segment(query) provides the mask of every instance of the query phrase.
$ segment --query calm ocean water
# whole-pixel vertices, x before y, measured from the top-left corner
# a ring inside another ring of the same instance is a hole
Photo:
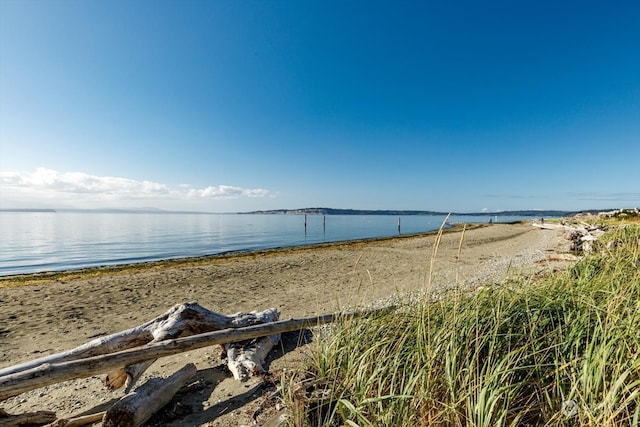
[[[125,264],[157,260],[217,254],[232,251],[242,251],[398,235],[398,216],[327,215],[325,225],[321,215],[308,215],[306,231],[303,215],[180,214],[156,213],[106,213],[34,212],[26,213],[0,212],[0,276],[48,271],[57,271],[109,265]],[[402,216],[401,221],[401,235],[431,231],[439,228],[444,216]],[[489,222],[489,216],[452,216],[448,222]],[[531,218],[505,216],[492,219],[503,222]]]

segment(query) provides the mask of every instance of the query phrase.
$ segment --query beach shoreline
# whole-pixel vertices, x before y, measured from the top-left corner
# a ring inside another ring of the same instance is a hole
[[[52,281],[76,279],[92,276],[138,272],[150,269],[166,268],[178,266],[191,266],[227,260],[231,258],[237,258],[276,255],[286,253],[346,247],[352,248],[364,245],[382,243],[390,241],[435,235],[440,231],[438,229],[424,232],[391,236],[377,237],[287,246],[280,246],[263,249],[252,249],[229,251],[207,255],[170,258],[158,260],[109,265],[62,270],[57,270],[15,274],[0,276],[0,288],[12,286],[30,285]],[[455,223],[448,227],[443,229],[443,234],[447,233],[458,232],[465,228],[469,230],[476,228],[487,226],[487,224],[475,223]],[[513,223],[504,223],[509,224],[524,223],[524,220]]]
[[[50,276],[34,274],[1,279],[0,316],[3,322],[0,338],[0,368],[70,349],[98,337],[137,326],[163,313],[175,304],[194,301],[211,310],[227,314],[275,307],[280,310],[282,319],[306,316],[377,304],[391,298],[406,297],[424,290],[428,281],[432,290],[441,291],[453,288],[464,290],[501,283],[518,274],[535,275],[568,266],[566,262],[551,261],[553,254],[568,252],[568,243],[560,231],[535,229],[528,221],[514,224],[496,224],[455,230],[444,233],[434,257],[435,233],[279,249],[160,263],[57,273]],[[202,349],[163,359],[155,363],[146,374],[167,376],[188,361],[197,364],[199,378],[211,387],[195,400],[187,400],[193,413],[164,425],[191,425],[228,426],[250,423],[250,408],[258,398],[248,391],[259,383],[240,384],[230,377],[216,351]],[[98,408],[122,395],[122,390],[111,392],[103,390],[99,376],[50,386],[12,398],[0,404],[9,414],[38,410],[54,410],[61,416],[75,415]],[[285,347],[268,362],[269,370],[277,376],[282,370],[295,368],[305,353],[304,347],[295,346],[296,335],[286,335]]]

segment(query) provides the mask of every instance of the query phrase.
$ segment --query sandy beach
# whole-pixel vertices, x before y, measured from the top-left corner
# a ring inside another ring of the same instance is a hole
[[[280,310],[282,319],[305,316],[373,304],[397,296],[406,296],[424,289],[430,275],[433,289],[463,288],[472,289],[480,285],[496,284],[515,274],[536,274],[566,267],[566,263],[551,260],[555,254],[568,252],[568,243],[559,231],[536,229],[529,223],[487,225],[466,230],[461,244],[461,231],[445,233],[432,264],[435,235],[427,235],[259,252],[235,256],[146,265],[122,269],[91,270],[47,277],[32,276],[0,279],[0,368],[73,348],[94,338],[136,326],[161,314],[177,303],[194,301],[211,310],[228,314],[274,307]],[[170,374],[189,361],[198,366],[198,378],[204,386],[199,391],[181,397],[177,415],[153,418],[147,425],[199,426],[251,425],[253,413],[266,389],[260,378],[242,384],[232,379],[217,349],[203,349],[158,360],[144,377]],[[102,385],[102,375],[44,387],[4,401],[0,407],[11,414],[39,410],[53,410],[60,418],[101,411],[124,393],[121,389],[110,393]],[[277,382],[283,369],[294,369],[309,347],[297,344],[300,334],[290,333],[284,335],[281,347],[270,356],[267,367]]]

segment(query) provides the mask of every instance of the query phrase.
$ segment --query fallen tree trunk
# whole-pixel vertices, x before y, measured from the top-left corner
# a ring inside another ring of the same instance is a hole
[[[154,378],[150,380],[131,393],[123,397],[106,412],[103,423],[103,427],[137,427],[141,425],[170,401],[178,390],[197,374],[197,368],[193,363],[189,363],[166,379]]]
[[[390,309],[375,310],[343,314],[328,314],[298,319],[294,319],[241,328],[210,332],[188,337],[173,339],[155,343],[140,348],[128,349],[114,353],[57,363],[47,363],[22,371],[0,377],[0,401],[19,394],[48,385],[76,378],[83,378],[110,371],[117,368],[158,358],[209,346],[229,343],[313,327],[333,322],[339,319],[348,319],[389,310]]]

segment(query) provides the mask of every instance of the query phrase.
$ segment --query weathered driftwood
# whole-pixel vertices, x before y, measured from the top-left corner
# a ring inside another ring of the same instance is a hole
[[[45,364],[56,364],[124,350],[179,337],[232,328],[236,328],[265,323],[265,319],[277,319],[280,313],[274,308],[259,312],[244,313],[240,312],[229,316],[211,311],[194,302],[176,305],[162,315],[139,326],[117,333],[95,339],[77,348],[8,367],[0,370],[0,378],[5,376],[32,369]],[[129,390],[154,360],[150,360],[124,367],[118,367],[107,375],[106,384],[111,389],[116,389],[126,384]]]
[[[280,340],[280,334],[275,334],[264,337],[262,337],[247,341],[228,343],[223,346],[226,353],[228,366],[235,379],[242,381],[246,381],[249,377],[260,374],[264,372],[263,364],[267,356],[271,350]],[[280,314],[276,311],[270,312],[261,312],[260,323],[265,324],[277,321]]]
[[[56,419],[56,416],[55,412],[47,411],[39,411],[30,413],[18,414],[14,415],[6,413],[4,410],[0,409],[0,427],[36,426],[41,426],[50,423]]]
[[[193,363],[189,363],[166,379],[157,378],[153,378],[122,398],[107,411],[104,417],[103,427],[137,427],[141,425],[170,401],[178,390],[197,374],[197,368]]]
[[[532,223],[532,226],[543,229],[562,230],[566,232],[566,238],[571,241],[571,251],[589,253],[593,251],[593,242],[599,239],[605,233],[606,232],[597,226],[582,222],[578,223],[580,224],[574,225],[541,223]]]
[[[562,230],[566,230],[566,226],[562,224],[544,223],[532,223],[532,226],[535,227],[543,229],[555,230],[559,229]]]
[[[267,356],[280,339],[280,334],[276,334],[255,339],[248,342],[244,341],[239,343],[226,344],[225,348],[227,352],[228,366],[236,380],[245,381],[252,376],[256,376],[265,372],[263,365]]]
[[[209,332],[193,336],[173,339],[153,343],[143,347],[124,350],[114,353],[55,363],[45,363],[27,370],[21,370],[11,374],[0,376],[0,401],[19,394],[48,385],[76,378],[82,378],[106,372],[124,366],[147,361],[204,347],[257,338],[316,326],[333,322],[339,319],[346,319],[388,310],[386,307],[382,310],[375,310],[343,314],[328,314],[298,319],[293,319],[240,328]]]
[[[8,375],[21,371],[27,370],[45,363],[56,363],[110,353],[143,345],[161,337],[174,338],[180,334],[185,326],[193,328],[195,333],[206,332],[210,330],[199,330],[203,323],[218,330],[232,327],[232,317],[223,315],[204,309],[196,303],[188,303],[174,306],[165,313],[137,327],[109,335],[97,338],[85,344],[68,351],[47,356],[5,368],[0,369],[0,376]],[[175,326],[179,322],[182,326],[179,331]]]
[[[244,341],[236,343],[225,344],[225,349],[227,353],[228,363],[228,367],[236,380],[245,381],[252,376],[255,376],[265,372],[263,364],[272,348],[277,344],[280,339],[280,334],[275,334],[248,341]]]
[[[59,419],[52,423],[46,425],[45,427],[78,427],[96,423],[102,421],[107,411],[103,411],[97,413],[65,419]]]
[[[272,308],[260,312],[254,311],[250,313],[240,312],[230,316],[225,316],[206,309],[195,303],[180,305],[175,313],[169,316],[168,322],[160,322],[154,334],[154,338],[150,343],[158,342],[181,336],[188,336],[201,332],[220,330],[220,326],[225,324],[229,327],[241,327],[266,323],[278,320],[279,314],[278,309]],[[109,372],[105,381],[108,388],[113,390],[119,388],[123,385],[127,386],[127,393],[147,369],[156,361],[149,360],[131,365]],[[237,369],[237,364],[234,358],[228,358],[229,369]],[[243,360],[240,365],[249,363]],[[278,334],[276,342],[280,339]]]

